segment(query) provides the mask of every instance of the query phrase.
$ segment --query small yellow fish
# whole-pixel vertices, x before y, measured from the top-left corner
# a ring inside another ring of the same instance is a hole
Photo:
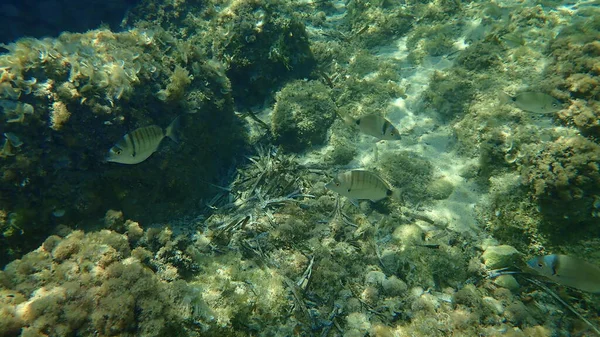
[[[326,188],[338,193],[343,196],[347,197],[352,200],[367,199],[375,202],[393,195],[393,191],[387,182],[386,182],[376,174],[372,172],[364,170],[352,170],[338,174],[334,180],[326,185]]]
[[[142,162],[155,152],[163,139],[168,137],[177,142],[174,132],[178,128],[179,122],[179,116],[164,130],[160,127],[156,125],[152,125],[139,128],[123,136],[109,151],[105,159],[109,162],[113,162],[123,164],[136,164]]]
[[[556,283],[592,293],[600,293],[600,268],[588,262],[571,256],[553,254],[551,255],[541,256],[530,259],[526,264],[538,274],[547,278]]]
[[[550,95],[540,92],[522,92],[514,96],[511,96],[505,93],[501,93],[501,100],[505,102],[511,102],[521,109],[525,111],[536,113],[550,113],[559,111],[563,109],[562,103]]]

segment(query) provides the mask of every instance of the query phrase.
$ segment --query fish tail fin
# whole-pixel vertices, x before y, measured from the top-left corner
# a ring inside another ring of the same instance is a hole
[[[388,190],[388,194],[389,198],[399,202],[402,203],[404,202],[402,191],[400,188],[392,187],[392,188]]]
[[[336,109],[336,113],[344,123],[351,126],[356,124],[356,122],[353,118],[346,114],[341,112]]]
[[[179,135],[178,135],[181,125],[181,115],[174,119],[166,129],[166,136],[168,137],[176,143],[179,143]]]
[[[499,99],[502,104],[508,104],[513,102],[515,98],[506,93],[502,91],[501,91],[498,96]]]

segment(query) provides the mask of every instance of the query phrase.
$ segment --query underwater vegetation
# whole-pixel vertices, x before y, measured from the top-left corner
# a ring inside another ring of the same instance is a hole
[[[222,64],[222,68],[231,84],[232,95],[238,103],[251,106],[273,98],[273,93],[288,80],[307,77],[315,65],[304,23],[288,2],[279,0],[225,1],[212,1],[188,3],[179,1],[157,1],[146,0],[139,3],[128,15],[127,20],[134,22],[136,26],[149,28],[159,24],[175,36],[182,38],[183,52],[184,56],[196,49],[202,50],[208,59],[216,60]],[[156,8],[150,12],[147,8]]]
[[[4,139],[1,160],[2,170],[0,208],[7,215],[1,225],[1,260],[5,262],[9,255],[17,254],[25,246],[32,247],[51,231],[52,226],[62,222],[71,223],[102,214],[109,205],[115,205],[130,214],[149,215],[159,218],[174,210],[182,210],[195,203],[208,188],[204,183],[189,184],[184,177],[201,176],[208,181],[231,163],[231,154],[241,143],[244,133],[231,131],[237,129],[229,83],[225,76],[198,53],[186,63],[181,63],[176,41],[166,32],[133,29],[122,34],[100,29],[83,34],[65,33],[55,39],[40,39],[24,38],[5,47],[10,51],[0,56],[0,100],[2,108],[1,119],[4,133],[11,136]],[[168,150],[152,163],[153,158],[143,163],[148,166],[124,170],[114,164],[102,164],[109,148],[129,130],[154,124],[165,127],[176,117],[183,114],[183,144],[169,144]],[[218,139],[209,135],[208,130],[229,135]],[[202,162],[202,165],[184,166],[176,163]],[[149,213],[145,206],[149,202],[154,202],[153,212]],[[174,48],[166,54],[162,48]]]
[[[143,0],[128,11],[122,32],[100,29],[40,39],[23,38],[8,45],[0,56],[0,264],[7,266],[0,272],[0,335],[5,336],[491,336],[588,336],[598,329],[596,294],[600,248],[597,225],[600,203],[599,146],[597,136],[597,8],[558,7],[554,2],[368,1],[211,0],[207,1]]]
[[[239,264],[239,255],[234,253],[221,254],[210,259],[203,256],[202,248],[185,239],[175,237],[168,229],[143,231],[137,223],[120,219],[122,233],[106,230],[85,234],[81,231],[72,231],[64,237],[50,236],[37,250],[10,264],[0,274],[0,312],[2,316],[0,332],[3,336],[24,335],[66,335],[76,332],[83,335],[114,336],[155,336],[224,335],[229,328],[236,325],[265,324],[270,319],[278,319],[271,313],[287,309],[288,299],[276,288],[283,286],[282,276],[249,262]],[[183,281],[181,276],[201,269],[205,274],[190,282]],[[60,277],[49,277],[58,273]]]
[[[600,27],[591,18],[600,13],[600,8],[591,8],[578,18],[570,25],[562,29],[556,38],[549,46],[554,60],[549,66],[547,71],[553,84],[557,86],[556,91],[560,94],[559,98],[570,98],[573,102],[570,107],[560,112],[558,116],[565,124],[577,127],[583,134],[597,139],[600,135],[600,115],[598,107],[600,100],[600,44],[597,40],[600,36]]]
[[[277,94],[271,122],[271,129],[275,142],[281,145],[286,151],[301,152],[311,147],[323,144],[326,139],[327,132],[336,116],[336,106],[330,96],[330,90],[323,83],[316,81],[295,81],[288,84]]]
[[[540,211],[553,225],[553,230],[557,230],[562,237],[568,232],[572,233],[574,225],[578,227],[577,232],[587,227],[593,228],[599,211],[598,193],[600,186],[600,145],[581,136],[566,138],[560,138],[554,142],[544,147],[542,152],[537,154],[534,159],[531,155],[523,158],[522,175],[525,184],[531,188],[534,197],[541,207]]]

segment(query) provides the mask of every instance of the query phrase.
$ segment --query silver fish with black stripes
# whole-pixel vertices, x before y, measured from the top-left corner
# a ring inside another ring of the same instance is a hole
[[[154,125],[139,128],[131,132],[126,134],[109,150],[105,160],[109,162],[113,162],[123,164],[137,164],[142,162],[151,156],[158,148],[164,138],[168,137],[174,141],[179,142],[175,134],[179,126],[179,117],[176,117],[166,129],[161,128],[160,126]]]
[[[361,132],[374,137],[378,138],[380,140],[400,140],[401,138],[399,132],[393,124],[385,118],[379,115],[375,114],[370,114],[372,115],[367,115],[355,120],[355,123],[358,127]]]
[[[389,184],[376,174],[366,170],[353,170],[340,173],[331,183],[326,184],[326,188],[335,192],[352,200],[367,199],[375,202],[394,195],[394,191]]]

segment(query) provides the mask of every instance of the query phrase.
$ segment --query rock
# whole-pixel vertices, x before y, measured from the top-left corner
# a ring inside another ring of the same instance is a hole
[[[488,247],[482,255],[483,260],[485,265],[490,269],[497,269],[512,266],[517,259],[520,254],[514,247],[506,245],[501,245],[499,246],[494,246]]]

